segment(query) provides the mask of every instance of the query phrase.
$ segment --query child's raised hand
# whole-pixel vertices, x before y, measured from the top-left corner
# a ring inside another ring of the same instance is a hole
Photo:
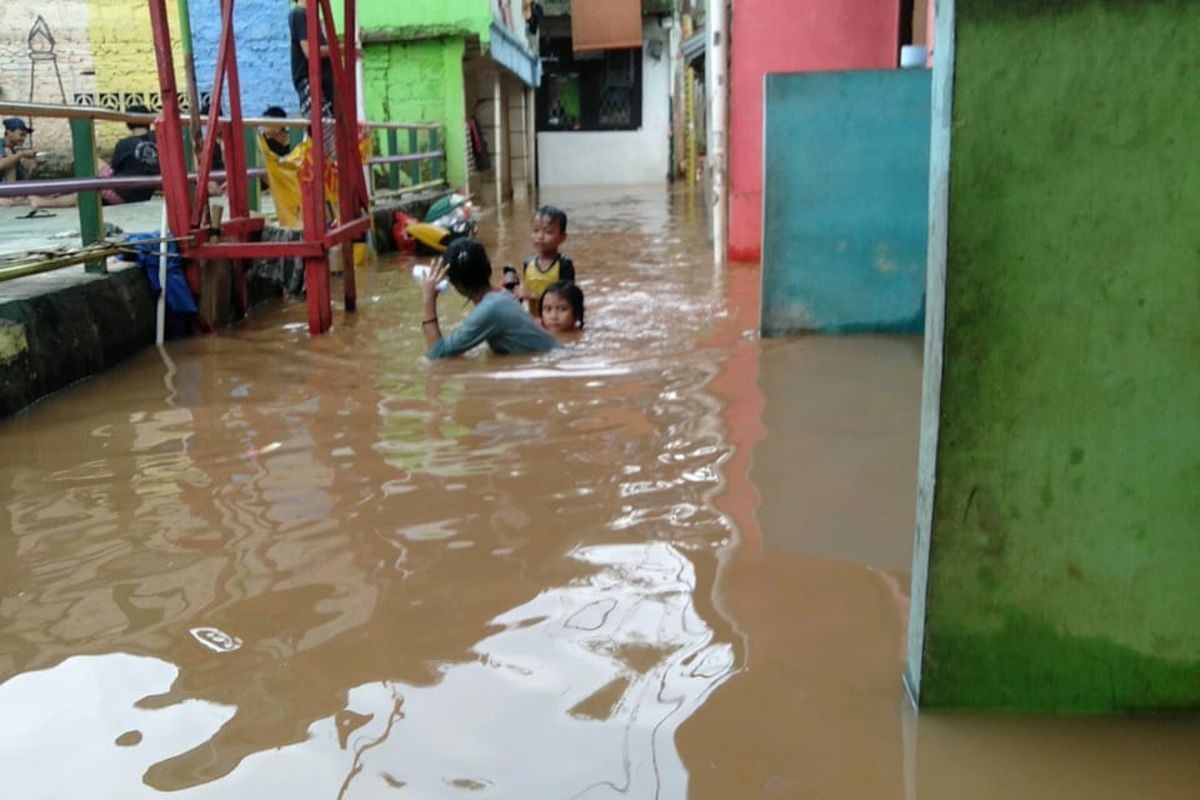
[[[438,284],[446,278],[449,268],[449,264],[443,259],[439,259],[435,266],[430,272],[422,286],[424,294],[427,299],[436,299],[438,292]]]

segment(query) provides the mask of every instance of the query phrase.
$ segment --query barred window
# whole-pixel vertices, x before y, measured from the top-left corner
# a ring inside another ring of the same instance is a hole
[[[542,49],[544,71],[537,109],[538,131],[584,131],[635,130],[641,126],[642,84],[642,53],[640,48],[600,51],[592,53],[573,53],[570,38],[544,39]]]

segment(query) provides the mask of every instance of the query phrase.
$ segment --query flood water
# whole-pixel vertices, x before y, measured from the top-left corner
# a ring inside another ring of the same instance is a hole
[[[912,713],[900,681],[907,604],[921,366],[919,341],[881,338],[757,340],[757,269],[713,267],[702,212],[685,194],[648,190],[545,197],[571,212],[568,245],[588,297],[588,332],[569,350],[539,357],[475,357],[425,365],[418,291],[405,260],[385,260],[361,274],[359,312],[326,337],[309,339],[303,305],[260,311],[242,328],[153,350],[0,426],[0,798],[415,798],[1054,798],[1200,798],[1200,722],[1194,719],[1048,720]],[[528,254],[528,208],[484,219],[483,234],[497,268]],[[442,298],[443,317],[458,318],[462,301]]]

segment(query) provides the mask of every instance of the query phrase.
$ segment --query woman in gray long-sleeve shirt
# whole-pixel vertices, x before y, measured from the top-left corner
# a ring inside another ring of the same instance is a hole
[[[437,269],[433,270],[423,286],[423,314],[422,329],[428,349],[427,357],[434,359],[459,355],[486,341],[494,353],[501,354],[534,353],[547,351],[560,346],[553,336],[539,326],[512,295],[491,286],[491,267],[485,248],[476,239],[464,238],[451,243]],[[469,299],[475,306],[462,323],[444,337],[440,328],[437,309],[437,284],[447,277],[458,293]]]

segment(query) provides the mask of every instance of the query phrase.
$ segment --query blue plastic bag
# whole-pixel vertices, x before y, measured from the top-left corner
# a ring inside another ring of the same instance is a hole
[[[167,308],[172,314],[195,315],[199,310],[188,286],[176,244],[172,242],[168,244],[166,299]],[[126,245],[136,250],[137,254],[127,260],[135,260],[146,276],[155,294],[161,291],[159,284],[160,236],[158,232],[133,233],[124,240]]]

